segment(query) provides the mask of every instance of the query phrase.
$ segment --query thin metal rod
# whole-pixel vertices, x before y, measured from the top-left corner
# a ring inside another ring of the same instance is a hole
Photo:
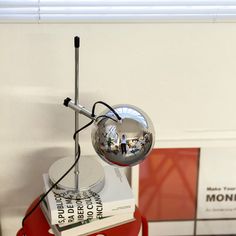
[[[74,100],[75,105],[79,104],[78,103],[79,95],[79,54],[80,38],[76,36],[74,39],[75,55],[75,95]],[[78,191],[79,191],[79,162],[77,162],[74,169],[75,177],[75,190]],[[77,134],[75,138],[75,160],[77,157],[78,151],[79,135]],[[75,114],[75,133],[79,128],[79,115],[76,111]]]

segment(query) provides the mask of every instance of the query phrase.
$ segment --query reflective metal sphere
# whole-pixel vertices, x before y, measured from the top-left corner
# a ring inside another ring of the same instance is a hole
[[[132,166],[137,164],[144,160],[147,156],[151,150],[154,144],[155,137],[152,123],[146,114],[138,108],[128,105],[117,105],[112,108],[118,113],[118,115],[123,119],[119,121],[112,111],[108,110],[103,113],[97,117],[92,130],[92,143],[94,148],[97,153],[102,159],[110,164],[121,166]]]

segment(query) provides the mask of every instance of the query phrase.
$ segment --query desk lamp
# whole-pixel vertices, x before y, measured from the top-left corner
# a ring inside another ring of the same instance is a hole
[[[105,183],[105,175],[102,165],[96,159],[84,156],[79,159],[80,153],[78,131],[80,131],[78,121],[78,115],[81,114],[91,119],[91,121],[86,127],[93,123],[91,138],[93,147],[100,158],[109,164],[121,167],[125,167],[137,165],[146,158],[152,149],[154,142],[154,131],[152,122],[144,112],[137,107],[125,104],[121,105],[111,106],[101,101],[95,103],[91,112],[86,109],[78,103],[79,65],[79,56],[80,38],[76,36],[74,39],[75,55],[75,94],[74,101],[68,97],[64,101],[64,105],[75,111],[75,132],[74,136],[75,144],[75,158],[74,167],[72,158],[64,158],[57,161],[49,168],[49,178],[52,185],[57,183],[53,191],[65,198],[77,199],[81,199],[94,193],[98,193],[102,190]],[[102,114],[98,115],[95,114],[95,107],[98,103],[104,105],[108,108]],[[60,178],[71,166],[73,168],[58,182]]]

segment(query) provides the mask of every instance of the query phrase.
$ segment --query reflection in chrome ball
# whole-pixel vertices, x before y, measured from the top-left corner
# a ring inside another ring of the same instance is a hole
[[[152,123],[148,117],[144,112],[137,108],[133,106],[127,105],[118,105],[113,107],[114,109],[122,119],[119,121],[112,111],[107,111],[102,114],[96,118],[92,132],[92,143],[94,148],[97,153],[102,159],[110,164],[121,166],[132,166],[137,164],[144,160],[152,149],[154,142],[154,131]]]

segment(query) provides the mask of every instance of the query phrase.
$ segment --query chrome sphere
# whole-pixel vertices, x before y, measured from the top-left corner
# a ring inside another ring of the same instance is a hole
[[[102,159],[110,164],[120,166],[132,166],[137,164],[144,160],[152,149],[154,142],[155,138],[153,124],[145,113],[138,108],[128,105],[119,105],[112,107],[121,118],[121,120],[118,120],[114,113],[110,110],[106,111],[96,118],[92,131],[92,143],[94,148],[97,153]]]

